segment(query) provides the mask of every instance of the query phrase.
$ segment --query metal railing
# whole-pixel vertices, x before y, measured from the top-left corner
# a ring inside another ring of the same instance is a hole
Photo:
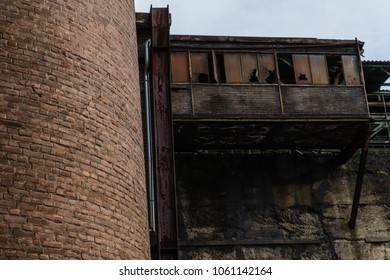
[[[371,117],[375,120],[371,136],[370,149],[376,149],[385,150],[385,152],[390,151],[390,91],[386,90],[380,90],[378,91],[367,93],[368,101]]]

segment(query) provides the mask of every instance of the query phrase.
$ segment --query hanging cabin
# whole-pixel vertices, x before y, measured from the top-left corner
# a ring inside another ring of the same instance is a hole
[[[360,55],[363,44],[356,40],[328,40],[305,38],[255,38],[170,35],[171,95],[175,145],[176,151],[192,151],[205,149],[344,149],[355,140],[366,133],[370,119],[365,89]]]

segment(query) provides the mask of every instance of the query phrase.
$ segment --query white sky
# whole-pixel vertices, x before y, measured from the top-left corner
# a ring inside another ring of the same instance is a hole
[[[353,39],[357,38],[365,43],[364,60],[390,60],[390,0],[261,0],[135,0],[136,12],[149,12],[150,6],[157,7],[164,7],[168,5],[172,16],[171,34],[212,35],[249,36],[264,37],[312,37],[326,39]]]

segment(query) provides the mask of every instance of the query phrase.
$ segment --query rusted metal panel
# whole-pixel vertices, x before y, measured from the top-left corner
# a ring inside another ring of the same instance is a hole
[[[178,253],[176,199],[174,164],[174,149],[172,133],[172,119],[170,93],[170,64],[169,41],[169,30],[170,26],[169,13],[167,8],[152,9],[151,10],[152,36],[152,95],[154,111],[154,131],[156,178],[156,190],[158,233],[158,246],[160,259],[178,259]]]
[[[329,80],[327,67],[326,58],[324,55],[311,55],[309,56],[310,60],[311,71],[313,83],[314,84],[320,85],[329,84]]]
[[[204,82],[208,83],[210,80],[210,75],[208,63],[208,54],[206,53],[196,53],[196,52],[190,54],[191,62],[191,71],[192,81],[195,82]]]
[[[169,47],[170,43],[169,29],[170,25],[170,14],[169,16],[168,8],[152,8],[151,10],[151,14],[152,36],[152,43],[156,47]],[[166,33],[168,28],[168,36]]]
[[[241,54],[241,61],[242,81],[245,83],[259,83],[259,75],[258,71],[257,58],[255,54]]]
[[[171,68],[172,82],[175,83],[185,82],[189,82],[189,74],[188,57],[188,53],[186,52],[172,52],[171,55]]]
[[[346,83],[348,85],[360,85],[361,83],[360,74],[358,64],[358,56],[344,55],[342,57],[342,61]]]
[[[277,82],[275,67],[275,58],[274,54],[260,54],[257,56],[258,60],[260,83],[265,84],[267,83],[272,84]]]
[[[292,56],[294,68],[295,78],[297,84],[311,84],[312,80],[310,68],[309,56],[307,55],[294,55]]]
[[[239,54],[225,53],[224,56],[224,62],[226,78],[226,82],[229,83],[238,83],[242,82],[241,71],[241,67],[240,56]]]

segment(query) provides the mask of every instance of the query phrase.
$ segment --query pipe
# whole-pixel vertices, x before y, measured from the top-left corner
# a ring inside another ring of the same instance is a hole
[[[150,58],[149,54],[151,45],[151,40],[149,39],[145,42],[144,55],[145,55],[144,60],[145,60],[144,67],[144,74],[145,96],[145,102],[146,124],[146,138],[147,144],[146,148],[147,156],[147,182],[148,186],[149,214],[149,232],[156,232],[156,223],[155,202],[154,179],[154,172],[153,145],[152,134],[153,136],[152,127],[152,121],[151,104],[150,97],[151,99],[150,84],[149,70],[150,62]]]

